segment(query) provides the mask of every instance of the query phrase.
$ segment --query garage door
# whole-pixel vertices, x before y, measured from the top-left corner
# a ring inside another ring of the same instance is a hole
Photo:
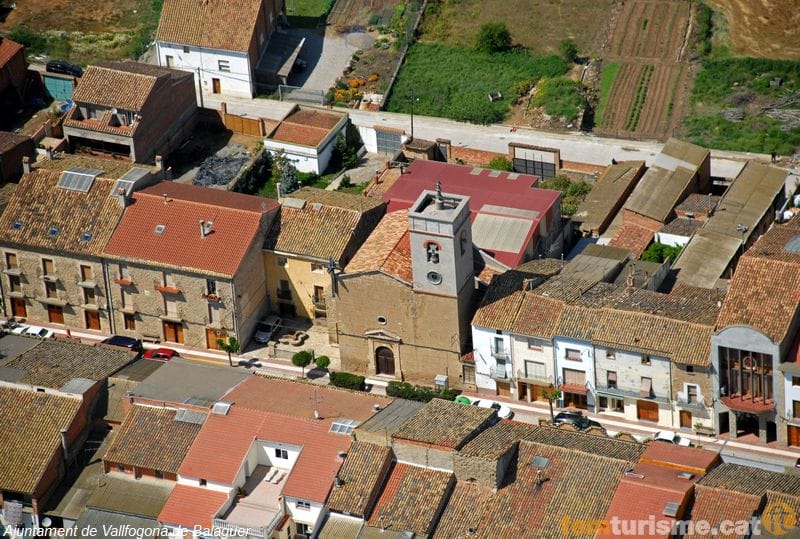
[[[637,415],[638,419],[656,422],[658,421],[658,406],[655,402],[639,400],[637,403]]]
[[[395,154],[401,149],[401,134],[396,132],[379,130],[376,130],[377,144],[377,149],[378,153]]]
[[[510,383],[496,382],[497,391],[497,395],[500,396],[511,397]]]
[[[800,427],[794,426],[788,426],[788,445],[791,446],[800,447]]]

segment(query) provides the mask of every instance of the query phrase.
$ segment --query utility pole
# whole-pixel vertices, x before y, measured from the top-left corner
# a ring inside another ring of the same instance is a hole
[[[410,120],[411,134],[410,141],[414,141],[414,104],[419,98],[415,98],[413,88],[411,94],[409,98],[410,104]]]

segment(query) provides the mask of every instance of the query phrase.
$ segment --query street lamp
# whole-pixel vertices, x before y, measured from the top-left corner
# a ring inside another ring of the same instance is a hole
[[[413,141],[414,137],[414,103],[419,101],[419,99],[414,97],[413,89],[409,98],[410,106],[410,122],[411,132],[410,141]]]

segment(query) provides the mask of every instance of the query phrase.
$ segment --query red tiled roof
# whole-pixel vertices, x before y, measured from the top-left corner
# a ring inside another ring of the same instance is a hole
[[[247,53],[255,33],[257,21],[263,5],[262,0],[165,0],[156,34],[156,40],[172,43]]]
[[[318,146],[325,138],[330,131],[326,129],[297,124],[284,121],[280,123],[269,138],[270,140],[274,140],[314,147]]]
[[[298,382],[277,378],[261,376],[251,376],[224,395],[221,400],[235,403],[237,406],[296,417],[300,419],[310,419],[314,417],[314,395],[318,396],[316,408],[322,418],[328,420],[339,418],[351,419],[361,422],[365,421],[375,414],[373,406],[377,403],[383,408],[393,400],[388,397],[318,385]],[[286,407],[286,402],[292,402],[292,407]]]
[[[16,55],[19,51],[23,49],[23,45],[17,43],[6,37],[3,37],[0,41],[0,67],[4,67],[7,62]]]
[[[212,520],[228,500],[228,494],[204,488],[177,484],[171,494],[158,517],[158,521],[164,524],[171,524],[191,528],[198,526],[205,528],[211,528]]]
[[[640,462],[645,463],[655,463],[695,473],[707,473],[715,464],[719,459],[719,455],[715,452],[697,448],[687,447],[666,443],[659,442],[657,443],[650,443],[640,458]]]
[[[630,250],[636,258],[640,257],[653,239],[654,233],[648,229],[632,223],[623,223],[623,224],[609,243],[610,246],[622,248]]]
[[[561,195],[556,191],[534,187],[538,182],[538,178],[532,175],[504,172],[425,160],[415,160],[384,194],[384,200],[389,202],[388,212],[410,208],[423,191],[434,189],[437,181],[441,181],[443,192],[469,196],[469,203],[472,221],[480,214],[507,215],[532,223],[519,252],[508,252],[492,249],[493,256],[502,263],[514,268],[524,260],[528,246],[534,236],[538,234],[539,224],[557,203]],[[521,216],[516,213],[500,211],[496,208],[483,208],[488,206],[536,212],[536,217]],[[487,246],[476,245],[481,249]]]
[[[247,251],[262,231],[263,215],[277,209],[277,202],[269,199],[212,189],[168,182],[161,182],[134,195],[111,239],[106,246],[104,253],[118,258],[148,262],[181,268],[188,268],[230,276],[235,275]],[[213,221],[212,230],[205,238],[200,235],[200,220]],[[165,225],[161,234],[155,230],[158,225]]]
[[[329,432],[331,420],[305,420],[278,414],[248,409],[233,405],[227,415],[210,414],[180,468],[180,475],[229,485],[233,485],[244,459],[255,440],[272,441],[302,446],[302,450],[283,489],[283,495],[319,502],[325,502],[341,462],[338,457],[338,451],[347,451],[351,442],[351,437]]]
[[[697,521],[702,520],[708,522],[711,527],[718,527],[722,520],[739,521],[745,521],[750,519],[760,506],[762,497],[755,495],[742,493],[726,489],[706,487],[701,484],[697,484],[695,492],[695,497],[691,515],[692,520]],[[724,534],[720,533],[715,537],[727,539],[744,539],[742,534]],[[687,534],[684,539],[699,539],[709,537],[705,534]]]
[[[368,271],[382,271],[406,283],[412,283],[412,274],[410,248],[410,240],[408,230],[408,210],[403,210],[386,214],[346,267],[346,273],[352,273]]]

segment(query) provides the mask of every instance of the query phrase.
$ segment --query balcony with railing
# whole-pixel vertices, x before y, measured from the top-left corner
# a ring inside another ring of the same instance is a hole
[[[213,519],[213,527],[217,529],[232,532],[227,535],[268,539],[277,526],[284,514],[282,505],[279,499],[289,474],[289,470],[273,467],[258,465],[247,479],[243,487],[244,495],[237,497],[232,506],[219,518]]]
[[[8,275],[15,276],[19,276],[23,274],[21,267],[18,265],[10,266],[4,263],[3,267],[2,272]]]
[[[650,392],[644,393],[639,389],[632,389],[624,387],[620,388],[617,384],[606,384],[602,385],[597,385],[596,391],[599,395],[608,396],[620,399],[623,398],[630,398],[647,400],[665,403],[669,403],[670,399],[664,396],[662,396],[651,390]],[[588,387],[592,385],[587,382]]]
[[[279,299],[292,301],[292,293],[290,289],[288,289],[278,288],[276,294]]]
[[[511,358],[511,354],[509,349],[505,347],[493,346],[491,353],[493,358],[506,360]]]
[[[546,374],[537,372],[528,372],[524,369],[517,369],[517,377],[520,381],[525,382],[532,383],[540,385],[548,385],[553,383],[552,379],[547,377]]]
[[[689,395],[683,392],[678,392],[676,396],[675,402],[680,406],[685,408],[689,408],[704,409],[706,405],[704,397],[701,395]]]
[[[490,367],[490,377],[496,380],[506,381],[511,379],[511,372],[505,365],[499,364],[498,365]]]

